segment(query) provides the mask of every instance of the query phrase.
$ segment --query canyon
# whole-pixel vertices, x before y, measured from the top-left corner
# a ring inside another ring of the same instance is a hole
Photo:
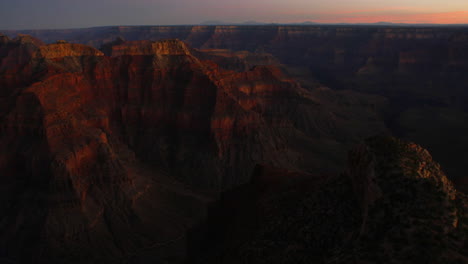
[[[260,26],[117,26],[80,29],[8,31],[2,32],[12,37],[21,34],[28,34],[49,43],[62,39],[72,43],[86,44],[98,48],[117,39],[126,40],[158,40],[172,38],[180,39],[192,47],[200,49],[211,49],[219,53],[239,52],[246,51],[257,54],[256,64],[270,64],[275,61],[287,69],[290,75],[305,88],[313,88],[321,85],[336,90],[350,90],[373,95],[384,96],[388,101],[388,106],[384,111],[384,120],[391,132],[398,137],[417,142],[430,150],[455,182],[463,189],[465,184],[463,162],[467,157],[466,151],[468,144],[464,136],[468,131],[467,122],[468,78],[466,74],[468,70],[468,29],[463,26],[416,26],[412,27],[396,26],[316,25],[305,26],[295,25],[264,25]]]
[[[83,29],[7,32],[0,36],[0,168],[1,176],[0,261],[7,263],[340,263],[393,260],[402,262],[412,251],[414,258],[428,264],[443,261],[466,261],[467,200],[462,191],[468,188],[463,163],[467,153],[466,122],[468,31],[464,28],[319,27],[315,26],[197,26],[149,27],[110,27]],[[428,148],[440,166],[424,148],[404,140],[411,140]],[[427,249],[417,247],[421,240],[426,240]]]

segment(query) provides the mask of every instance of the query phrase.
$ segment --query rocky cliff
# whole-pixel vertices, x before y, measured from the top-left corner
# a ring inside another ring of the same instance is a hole
[[[158,40],[168,38],[179,38],[195,48],[212,49],[204,56],[210,56],[217,64],[235,70],[245,70],[257,65],[271,64],[275,60],[287,68],[290,74],[305,88],[316,87],[317,82],[336,90],[341,89],[357,91],[387,97],[388,107],[384,117],[386,125],[395,135],[421,144],[429,149],[459,186],[465,189],[464,169],[461,162],[466,156],[467,143],[464,136],[468,130],[464,124],[468,122],[466,105],[468,81],[466,74],[468,67],[468,29],[462,26],[433,27],[367,26],[331,26],[324,25],[302,26],[290,26],[270,25],[268,26],[136,26],[106,27],[85,29],[63,30],[10,31],[5,33],[11,37],[21,33],[30,34],[48,43],[61,39],[71,42],[91,45],[98,48],[117,39],[136,40]],[[441,143],[440,138],[450,138],[454,143]],[[431,112],[435,118],[428,121],[426,112]],[[249,51],[253,56],[233,53]],[[239,56],[250,57],[238,60]]]
[[[386,127],[378,118],[380,107],[386,103],[382,98],[347,91],[335,92],[323,87],[315,91],[306,90],[275,65],[261,65],[246,69],[235,66],[243,59],[240,55],[224,57],[224,68],[214,63],[221,55],[192,49],[180,40],[150,41],[119,41],[109,46],[108,55],[89,46],[60,42],[46,45],[30,37],[22,36],[16,39],[2,38],[0,64],[1,101],[5,102],[0,109],[0,163],[3,213],[0,228],[1,258],[9,262],[36,263],[143,261],[182,261],[185,254],[186,230],[203,219],[207,204],[217,192],[248,181],[257,162],[286,168],[333,172],[343,163],[346,149],[361,138],[386,131]],[[242,65],[255,63],[255,57]]]
[[[409,263],[465,263],[467,259],[466,243],[467,235],[468,200],[464,194],[456,190],[427,151],[415,144],[388,137],[374,137],[357,146],[349,154],[349,163],[345,172],[339,176],[327,178],[317,175],[306,174],[267,167],[257,167],[251,183],[228,192],[211,211],[209,221],[197,231],[205,230],[204,243],[194,243],[193,263]],[[199,245],[208,245],[210,254],[203,254],[207,249]],[[194,241],[200,238],[193,232]]]

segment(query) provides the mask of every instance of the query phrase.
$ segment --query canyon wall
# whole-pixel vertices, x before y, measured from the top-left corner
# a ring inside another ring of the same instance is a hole
[[[220,191],[248,182],[257,163],[291,169],[334,174],[344,165],[346,150],[363,138],[380,133],[387,133],[387,129],[379,117],[379,110],[387,103],[383,98],[347,91],[334,91],[324,87],[309,92],[276,65],[260,65],[244,70],[245,66],[259,59],[254,55],[243,58],[245,53],[229,56],[194,50],[179,40],[121,42],[110,45],[107,54],[89,46],[62,41],[52,44],[45,44],[29,36],[20,36],[14,39],[3,37],[0,46],[0,100],[5,103],[0,109],[0,162],[2,197],[0,207],[3,211],[0,227],[1,259],[15,263],[114,262],[141,257],[147,261],[184,260],[187,230],[205,217],[205,209]],[[220,67],[213,61],[219,61],[228,67]]]
[[[425,150],[418,146],[389,138],[368,140],[351,153],[345,174],[336,176],[346,164],[346,152],[355,144],[370,136],[391,133],[414,140],[428,147],[460,189],[466,188],[465,172],[467,119],[467,30],[463,28],[415,28],[316,26],[181,26],[177,27],[109,27],[73,30],[29,31],[34,37],[23,35],[14,38],[0,35],[0,138],[1,204],[0,260],[23,263],[104,262],[183,261],[190,241],[186,232],[205,219],[208,206],[221,192],[241,185],[240,190],[252,180],[261,186],[251,197],[254,205],[244,197],[230,213],[254,208],[259,203],[265,239],[247,241],[243,251],[235,253],[242,258],[260,250],[270,257],[279,251],[277,241],[299,246],[288,249],[294,258],[306,249],[314,251],[313,258],[335,257],[344,264],[355,253],[354,248],[340,243],[358,237],[367,258],[382,258],[371,249],[376,237],[389,227],[382,214],[398,222],[399,213],[389,209],[386,204],[405,209],[408,200],[420,216],[405,210],[404,224],[431,226],[430,217],[438,218],[435,231],[407,230],[400,226],[378,245],[403,233],[411,245],[417,245],[419,236],[434,235],[457,246],[454,256],[465,257],[458,250],[465,225],[449,221],[465,221],[466,203]],[[282,217],[303,200],[293,223]],[[277,237],[286,234],[303,234],[303,226],[311,237]],[[395,246],[393,257],[403,258],[405,253]],[[249,213],[238,215],[244,223],[252,217]],[[324,248],[345,249],[341,252],[322,252]],[[330,224],[309,226],[310,221]],[[237,239],[246,239],[240,234],[231,234]],[[273,236],[273,244],[262,244]],[[237,200],[236,188],[231,199]],[[423,212],[434,211],[434,217]],[[433,258],[445,257],[446,252]]]
[[[178,38],[195,48],[210,49],[212,54],[230,53],[229,51],[249,51],[257,56],[256,63],[266,62],[282,64],[293,78],[305,88],[312,89],[325,85],[335,90],[352,90],[385,97],[389,101],[383,119],[394,135],[417,142],[430,150],[453,180],[462,185],[466,185],[463,162],[468,157],[466,151],[468,144],[464,135],[468,132],[468,109],[466,103],[468,97],[468,28],[461,26],[420,26],[416,27],[331,25],[293,26],[267,25],[269,26],[128,26],[65,30],[50,30],[22,31],[48,42],[64,39],[74,43],[82,43],[99,47],[116,39],[137,40],[157,40],[167,38]],[[238,62],[234,68],[232,63],[227,63],[233,69],[253,67],[251,64],[242,65]],[[11,36],[22,32],[4,32]],[[216,60],[221,66],[226,58]]]
[[[349,152],[349,162],[345,172],[334,177],[326,178],[311,174],[301,173],[264,166],[258,166],[250,183],[229,191],[213,206],[206,223],[193,232],[192,263],[257,263],[400,263],[465,263],[467,259],[464,244],[466,240],[468,205],[466,195],[456,190],[427,150],[415,144],[388,137],[372,137]],[[201,230],[207,230],[204,236],[197,236]]]

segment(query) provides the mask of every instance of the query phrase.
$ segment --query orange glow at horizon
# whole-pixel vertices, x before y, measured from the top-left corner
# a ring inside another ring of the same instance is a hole
[[[395,9],[391,13],[381,14],[385,12],[356,11],[321,13],[318,18],[313,21],[324,23],[370,23],[381,22],[404,23],[415,23],[444,24],[468,24],[468,11],[441,12],[437,13],[425,13],[395,12]]]

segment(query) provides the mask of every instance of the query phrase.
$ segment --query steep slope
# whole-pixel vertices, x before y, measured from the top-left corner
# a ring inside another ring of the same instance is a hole
[[[0,87],[3,87],[0,91],[0,115],[10,107],[11,101],[7,99],[11,95],[17,93],[17,88],[24,86],[30,85],[33,80],[31,78],[35,69],[28,67],[28,65],[33,55],[43,43],[40,41],[29,36],[22,35],[12,40],[11,40],[6,36],[0,34],[0,73],[2,77],[0,80]]]
[[[115,87],[119,97],[120,116],[122,124],[122,133],[129,145],[136,153],[139,158],[147,161],[160,163],[193,184],[209,185],[223,188],[243,181],[247,178],[248,172],[254,164],[254,160],[278,160],[288,162],[288,157],[281,152],[283,148],[261,115],[243,108],[228,92],[223,86],[218,85],[218,75],[232,73],[221,73],[216,66],[202,62],[191,54],[185,44],[179,41],[131,43],[113,47],[112,56],[114,62],[120,66],[118,70],[121,80]],[[165,45],[173,48],[169,56],[165,55],[166,50],[158,45]],[[275,84],[281,89],[287,84],[280,81]],[[262,82],[262,75],[254,77]],[[136,51],[133,47],[140,47]]]
[[[118,134],[113,132],[114,95],[111,61],[97,50],[83,45],[61,43],[38,47],[25,68],[42,69],[26,77],[38,81],[28,87],[17,87],[16,92],[8,97],[14,107],[8,110],[2,118],[0,132],[0,170],[2,174],[2,213],[1,239],[2,247],[1,258],[16,263],[113,262],[137,253],[142,249],[179,238],[180,242],[175,249],[151,254],[154,259],[174,257],[180,261],[183,256],[183,238],[186,228],[202,217],[207,199],[166,178],[166,173],[152,170],[148,172],[140,166],[134,169],[137,164],[128,148],[118,140]],[[156,199],[161,204],[153,205],[140,199]]]
[[[346,252],[339,262],[343,263],[348,258],[358,259],[362,262],[376,260],[385,262],[414,263],[463,263],[467,261],[466,241],[468,200],[462,192],[458,192],[440,169],[440,165],[433,161],[428,151],[413,143],[408,143],[392,138],[371,138],[363,145],[356,148],[350,155],[349,164],[346,175],[352,179],[354,192],[358,195],[357,199],[361,212],[361,222],[359,232],[359,242],[356,246],[357,250]]]
[[[246,51],[271,54],[284,64],[309,68],[319,80],[334,88],[354,89],[401,98],[410,96],[408,103],[416,103],[417,99],[439,104],[456,103],[459,107],[464,108],[462,99],[466,99],[465,87],[467,83],[463,73],[468,69],[466,44],[468,31],[465,27],[408,27],[322,26],[183,26],[111,27],[87,29],[40,31],[22,31],[50,43],[62,38],[74,43],[93,44],[98,47],[117,38],[132,40],[158,40],[168,38],[177,38],[185,41],[195,48],[212,49],[226,49],[234,51]],[[12,37],[20,32],[7,32]],[[453,96],[463,96],[454,99]]]
[[[427,151],[414,144],[387,137],[378,137],[368,139],[349,153],[349,163],[345,173],[337,177],[326,178],[260,166],[255,172],[252,183],[226,193],[217,205],[212,209],[207,226],[193,233],[193,249],[194,263],[391,263],[466,263],[468,255],[465,245],[468,225],[468,200],[464,194],[456,190]],[[201,236],[209,249],[197,246],[204,244],[198,240]]]
[[[261,62],[268,59],[269,53],[285,66],[301,84],[304,88],[317,87],[317,81],[333,89],[347,89],[386,97],[389,101],[385,121],[387,125],[394,135],[412,141],[419,142],[429,149],[460,188],[466,188],[464,168],[457,158],[446,158],[447,156],[464,157],[468,147],[462,135],[468,131],[461,125],[455,129],[462,132],[453,134],[451,129],[427,133],[426,124],[421,118],[414,119],[421,122],[411,126],[401,125],[401,119],[411,119],[414,112],[423,112],[427,107],[446,108],[445,113],[456,113],[449,118],[454,119],[454,123],[463,123],[464,119],[459,117],[468,111],[465,103],[468,99],[468,79],[466,73],[468,69],[468,29],[464,26],[432,26],[406,27],[398,25],[375,26],[331,25],[257,25],[255,26],[164,26],[104,27],[87,29],[4,32],[11,36],[21,33],[31,34],[50,44],[60,38],[72,42],[92,45],[99,47],[118,38],[130,40],[158,40],[166,38],[179,38],[196,48],[211,49],[211,55],[218,53],[216,63],[236,69],[252,66],[241,61],[225,64],[229,57],[234,57],[220,50],[230,50],[234,53],[247,51],[257,54],[253,61]],[[434,145],[441,137],[454,139],[461,147],[454,152],[452,144]],[[438,127],[444,127],[446,120],[442,118],[430,121]]]
[[[178,263],[184,259],[187,230],[203,219],[207,205],[217,192],[248,181],[252,171],[257,163],[271,164],[280,167],[327,171],[334,171],[344,160],[341,156],[349,146],[364,136],[385,132],[386,128],[379,120],[378,106],[384,103],[377,97],[365,97],[355,93],[350,96],[324,89],[314,93],[306,90],[274,66],[258,66],[245,71],[227,70],[206,59],[211,55],[196,57],[204,51],[195,51],[179,40],[122,42],[109,46],[110,56],[89,46],[61,41],[47,46],[25,35],[15,40],[2,38],[0,49],[2,53],[0,77],[2,106],[0,114],[0,162],[2,197],[0,207],[3,211],[0,223],[1,258],[9,262],[29,263],[167,261]],[[349,121],[359,129],[343,138],[332,131],[349,131]],[[348,106],[342,109],[335,99],[344,96]]]

